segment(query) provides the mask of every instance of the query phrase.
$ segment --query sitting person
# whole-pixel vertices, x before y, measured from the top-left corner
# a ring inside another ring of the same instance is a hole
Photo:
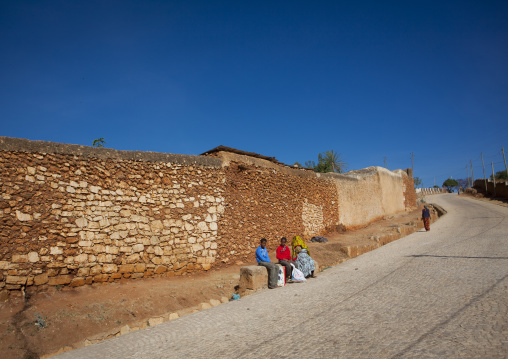
[[[315,268],[314,260],[310,256],[308,248],[305,242],[298,236],[294,236],[292,242],[292,259],[298,269],[303,272],[306,278],[310,277],[315,278],[314,274]]]
[[[264,237],[260,241],[260,246],[257,248],[255,253],[258,264],[267,268],[269,280],[268,282],[268,286],[271,290],[277,287],[278,277],[278,266],[270,261],[266,247],[267,241]]]
[[[291,253],[289,247],[286,246],[287,239],[284,237],[282,237],[280,246],[278,247],[276,252],[276,256],[279,261],[279,264],[283,265],[285,268],[285,274],[286,282],[291,282],[293,268],[291,265]]]

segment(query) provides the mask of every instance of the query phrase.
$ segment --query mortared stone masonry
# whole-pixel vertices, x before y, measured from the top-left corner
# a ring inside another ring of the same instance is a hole
[[[67,285],[72,286],[156,276],[171,276],[206,270],[212,267],[251,259],[261,237],[269,239],[270,249],[274,250],[280,237],[298,235],[308,237],[324,233],[340,225],[349,228],[365,225],[387,214],[412,209],[417,201],[412,178],[403,171],[393,172],[377,167],[371,167],[358,174],[342,175],[322,174],[236,153],[218,152],[208,156],[197,156],[127,151],[0,137],[0,290],[42,289],[48,286]]]

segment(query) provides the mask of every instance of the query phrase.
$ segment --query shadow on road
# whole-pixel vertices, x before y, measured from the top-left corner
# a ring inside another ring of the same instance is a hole
[[[426,255],[422,254],[420,255],[412,255],[407,257],[411,257],[417,258],[421,257],[425,257],[444,258],[451,258],[470,259],[502,259],[507,260],[508,258],[508,257],[483,257],[463,256],[455,256],[435,255]]]

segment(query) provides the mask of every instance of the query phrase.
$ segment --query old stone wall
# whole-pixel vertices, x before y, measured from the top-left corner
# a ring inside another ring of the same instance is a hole
[[[269,239],[269,249],[274,250],[283,235],[290,240],[295,235],[312,236],[322,234],[338,225],[349,227],[362,226],[385,215],[408,209],[415,196],[411,178],[399,173],[376,168],[350,172],[345,175],[316,173],[274,163],[264,159],[229,153],[219,153],[212,157],[112,150],[0,137],[0,290],[15,290],[25,287],[43,287],[49,285],[79,285],[126,279],[165,275],[172,276],[207,269],[214,265],[251,260],[261,237]]]
[[[351,171],[354,172],[347,175],[336,175],[335,182],[338,195],[338,207],[340,205],[339,222],[347,228],[353,228],[363,226],[382,217],[384,214],[382,204],[380,185],[376,174],[366,171]]]
[[[255,249],[259,244],[259,240],[264,237],[268,240],[268,248],[273,251],[278,246],[281,237],[286,236],[289,242],[294,235],[315,235],[323,233],[325,229],[335,226],[339,223],[336,188],[333,182],[329,180],[320,180],[315,176],[303,177],[293,176],[273,168],[267,168],[235,162],[231,162],[226,169],[225,211],[219,222],[219,237],[218,260],[226,263],[232,260],[252,260]]]
[[[200,165],[187,165],[178,163],[120,159],[111,160],[65,154],[13,151],[0,151],[1,200],[0,205],[0,278],[7,289],[16,289],[26,285],[80,285],[87,283],[152,276],[167,272],[171,275],[202,269],[208,269],[214,261],[217,244],[217,224],[223,211],[224,177],[219,161],[204,162]]]
[[[414,181],[413,177],[408,175],[408,172],[413,172],[409,169],[405,171],[401,170],[397,170],[393,172],[398,173],[401,175],[403,183],[403,187],[404,205],[406,210],[409,211],[413,210],[417,208],[417,203],[418,197],[415,191]]]
[[[496,197],[503,198],[508,198],[508,181],[504,180],[496,180],[495,188],[493,180],[489,179],[487,181],[487,191],[485,191],[485,180],[479,179],[474,181],[474,188],[482,193],[486,193],[489,195],[494,195],[494,192]]]
[[[378,173],[381,191],[381,195],[383,208],[383,213],[396,213],[405,210],[404,195],[404,185],[401,173],[395,173],[385,168],[381,167],[377,167],[376,169]]]
[[[411,185],[412,181],[404,171],[397,170],[393,172],[381,167],[370,167],[365,169],[354,171],[341,175],[335,174],[326,176],[332,176],[336,185],[338,196],[339,212],[340,224],[350,229],[364,226],[385,216],[386,215],[416,208],[416,196],[414,195],[414,186]]]

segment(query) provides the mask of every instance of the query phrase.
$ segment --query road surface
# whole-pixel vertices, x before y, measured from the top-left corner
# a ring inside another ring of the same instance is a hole
[[[318,277],[302,284],[292,284],[283,288],[263,291],[236,301],[116,338],[59,355],[58,359],[113,358],[399,358],[508,358],[508,208],[449,194],[431,196],[428,200],[439,204],[448,210],[448,214],[432,225],[429,232],[420,231],[323,272]]]

